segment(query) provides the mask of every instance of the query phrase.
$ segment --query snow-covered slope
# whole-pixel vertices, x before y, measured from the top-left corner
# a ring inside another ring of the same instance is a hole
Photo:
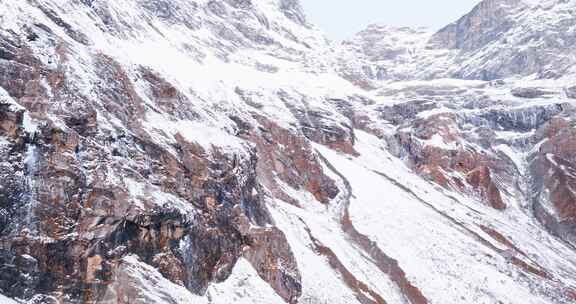
[[[521,78],[534,72],[530,65],[503,75],[511,78],[499,81],[447,79],[441,77],[480,78],[473,73],[507,57],[490,51],[503,42],[500,34],[467,26],[494,22],[482,19],[502,3],[487,1],[458,23],[435,34],[422,30],[372,26],[342,47],[334,46],[306,19],[297,0],[141,0],[111,1],[0,0],[0,293],[21,303],[402,303],[571,303],[576,300],[575,203],[576,134],[573,128],[576,88],[569,70],[562,70],[561,80]],[[573,2],[563,1],[546,4],[523,4],[511,10],[520,17],[502,31],[518,33],[519,42],[530,19],[548,16],[543,32],[565,23],[552,16],[563,16]],[[438,49],[438,40],[450,40],[451,49]],[[571,54],[563,48],[549,60]]]
[[[0,295],[0,303],[5,304],[13,304],[17,303],[17,302],[2,295]]]

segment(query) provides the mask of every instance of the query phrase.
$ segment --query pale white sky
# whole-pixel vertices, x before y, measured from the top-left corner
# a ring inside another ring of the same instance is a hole
[[[376,23],[400,26],[424,26],[434,29],[438,29],[454,21],[471,10],[481,0],[300,0],[310,21],[324,30],[330,38],[337,40],[348,38],[372,23]]]

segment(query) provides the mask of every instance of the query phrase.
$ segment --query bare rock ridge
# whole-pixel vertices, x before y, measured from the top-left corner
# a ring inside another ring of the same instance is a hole
[[[563,303],[576,302],[576,71],[574,67],[575,1],[485,0],[460,19],[435,33],[426,30],[373,25],[342,44],[332,43],[307,19],[298,0],[88,0],[0,0],[0,304],[138,303],[288,304]]]

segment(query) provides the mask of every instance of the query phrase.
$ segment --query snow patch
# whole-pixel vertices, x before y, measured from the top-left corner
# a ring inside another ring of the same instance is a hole
[[[496,150],[500,151],[506,155],[514,164],[520,173],[523,173],[527,165],[527,162],[524,156],[526,154],[522,153],[519,153],[509,146],[509,145],[502,144],[495,147]]]
[[[250,263],[245,258],[240,258],[235,265],[231,275],[227,280],[221,283],[212,285],[208,288],[207,295],[211,300],[211,304],[228,304],[232,303],[239,304],[257,304],[286,303],[272,288],[269,284],[262,280]]]
[[[245,151],[245,147],[246,143],[242,140],[234,136],[219,128],[206,125],[206,123],[180,120],[181,121],[173,121],[163,115],[149,112],[146,120],[144,124],[151,133],[164,137],[169,134],[172,138],[170,139],[172,142],[175,135],[179,134],[187,140],[198,144],[209,151],[215,148],[220,148],[230,152],[234,152]]]
[[[210,302],[204,297],[198,296],[193,294],[184,287],[173,283],[164,277],[153,267],[141,261],[133,254],[122,259],[125,273],[131,278],[133,284],[138,287],[140,292],[144,298],[152,303],[165,303],[186,304],[190,303],[207,304]]]
[[[8,104],[9,106],[9,110],[13,112],[16,112],[20,110],[24,110],[24,107],[23,107],[14,100],[5,89],[0,86],[0,104]]]
[[[425,146],[432,146],[440,148],[446,150],[456,150],[458,147],[458,143],[454,141],[450,142],[447,143],[442,136],[438,134],[434,134],[429,140],[424,140],[422,141]]]
[[[19,304],[16,301],[9,298],[1,294],[0,295],[0,304]]]
[[[24,158],[23,161],[25,165],[28,172],[31,173],[34,171],[37,163],[37,147],[34,145],[32,145],[28,144],[24,154]]]
[[[161,207],[173,207],[189,215],[194,214],[197,210],[189,203],[174,195],[161,191],[158,187],[129,178],[124,178],[123,181],[136,207],[145,210],[149,207],[154,207],[152,206],[147,206],[146,203],[150,204],[151,203]]]

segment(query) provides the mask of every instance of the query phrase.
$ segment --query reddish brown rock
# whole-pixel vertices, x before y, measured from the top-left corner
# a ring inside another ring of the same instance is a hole
[[[289,186],[297,190],[302,189],[311,193],[320,202],[326,204],[339,193],[334,181],[325,175],[319,160],[309,142],[300,135],[279,126],[273,122],[262,116],[254,116],[261,126],[258,131],[252,130],[243,136],[255,143],[260,157],[258,165],[258,174],[264,186],[272,191],[274,196],[285,201],[298,205],[296,201],[286,194],[276,180],[278,178]]]
[[[395,136],[417,172],[444,187],[461,192],[469,192],[473,195],[477,195],[484,201],[495,209],[502,210],[507,207],[502,198],[501,191],[493,179],[494,172],[504,172],[505,162],[481,151],[460,145],[459,141],[465,141],[465,136],[461,133],[454,114],[437,114],[424,119],[417,119],[409,132],[401,132]],[[436,136],[441,139],[445,145],[430,144],[430,142]]]
[[[468,173],[467,178],[468,183],[472,186],[475,190],[480,191],[480,195],[488,201],[493,208],[500,210],[506,209],[506,205],[503,201],[500,192],[498,188],[495,184],[492,179],[490,169],[485,166],[484,167],[480,167]]]
[[[193,101],[189,100],[184,94],[174,87],[171,83],[164,79],[152,70],[148,68],[142,67],[140,70],[142,77],[148,85],[155,103],[161,109],[167,113],[171,113],[180,119],[187,119],[194,120],[199,118],[199,117],[194,108]]]
[[[168,251],[163,253],[158,254],[152,259],[153,264],[165,278],[169,279],[170,281],[182,286],[184,286],[187,279],[186,276],[185,266],[180,259],[177,258],[172,252]]]
[[[576,178],[573,173],[576,169],[576,132],[564,118],[555,118],[539,130],[536,135],[542,143],[531,163],[530,170],[534,177],[533,184],[538,193],[534,203],[534,208],[536,216],[549,230],[572,243],[576,242],[574,231],[576,227],[576,194],[573,190],[576,186]]]
[[[247,237],[247,247],[244,251],[244,255],[251,263],[262,278],[271,285],[274,290],[288,303],[297,303],[301,293],[301,277],[294,257],[289,246],[284,233],[276,228],[257,228],[251,229]]]
[[[0,104],[0,133],[2,136],[6,136],[14,138],[18,135],[20,126],[22,125],[24,110],[20,109],[20,110],[14,108],[13,105],[7,103],[5,104]]]
[[[201,295],[212,282],[226,280],[247,244],[249,232],[246,225],[269,225],[270,219],[261,196],[253,194],[262,192],[256,179],[257,167],[255,151],[247,149],[245,156],[215,149],[208,151],[176,134],[174,147],[167,148],[153,141],[139,123],[144,116],[144,103],[127,73],[113,58],[98,54],[95,58],[99,81],[95,88],[100,100],[94,101],[79,95],[62,71],[47,74],[54,98],[49,99],[34,70],[41,66],[14,65],[14,71],[1,86],[7,86],[11,95],[21,101],[39,123],[38,134],[26,139],[22,131],[23,110],[0,112],[0,129],[14,138],[24,137],[14,153],[12,173],[0,179],[7,187],[0,192],[1,225],[0,243],[9,245],[0,249],[0,289],[9,296],[28,299],[35,295],[61,303],[96,303],[108,298],[110,287],[123,295],[116,294],[118,303],[129,303],[137,293],[121,283],[122,259],[128,255],[136,255],[145,263],[152,265],[167,279]],[[161,108],[175,102],[170,110],[179,111],[181,119],[194,117],[193,108],[177,108],[178,101],[190,103],[165,80],[150,74],[146,78],[155,101]],[[260,275],[288,299],[297,297],[301,289],[298,275],[291,277],[279,266],[274,272],[260,266]],[[130,180],[173,196],[181,203],[188,204],[197,213],[184,213],[171,207],[169,201],[160,205],[149,196],[135,198],[122,180]],[[282,233],[277,231],[269,240],[283,250],[259,249],[268,253],[251,259],[255,265],[266,265],[279,258],[286,260],[287,269],[297,269]],[[97,122],[115,119],[126,126],[125,130],[101,130]],[[15,259],[30,262],[14,268]],[[20,231],[32,235],[15,238]],[[10,177],[23,176],[19,181]],[[313,183],[307,178],[305,185]],[[5,219],[4,211],[11,216]]]

